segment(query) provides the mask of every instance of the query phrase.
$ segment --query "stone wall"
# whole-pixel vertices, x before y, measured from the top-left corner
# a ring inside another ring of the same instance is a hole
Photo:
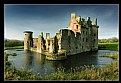
[[[61,49],[64,49],[68,51],[69,49],[69,44],[68,39],[69,41],[68,36],[68,30],[66,29],[61,29],[60,33],[61,31]]]
[[[38,38],[33,38],[33,48],[37,48]]]
[[[99,49],[98,48],[98,26],[94,26],[96,25],[92,26],[92,35],[91,33],[92,37],[92,40],[91,41],[93,42],[92,47],[92,51],[95,50]]]
[[[61,45],[61,49],[63,49],[67,50],[67,54],[69,55],[78,54],[76,53],[81,53],[82,51],[81,43],[82,45],[81,38],[81,34],[79,33],[74,33],[73,31],[65,29],[66,30],[61,30],[62,32]]]
[[[37,50],[37,52],[42,53],[42,38],[40,34],[38,37]]]
[[[46,37],[45,40],[46,44],[45,42],[46,47],[46,51],[49,51],[50,41],[50,33],[46,33]]]
[[[64,29],[61,30],[62,37],[61,38],[61,49],[63,49],[67,50],[67,54],[70,55],[71,55],[83,52],[98,50],[98,28],[93,26],[91,28],[81,27],[81,33],[77,32],[75,34],[72,30]]]
[[[45,41],[42,35],[39,35],[38,38],[37,48],[37,52],[42,53],[44,52],[45,48]]]
[[[50,40],[49,51],[49,53],[54,53],[54,39],[52,37]]]

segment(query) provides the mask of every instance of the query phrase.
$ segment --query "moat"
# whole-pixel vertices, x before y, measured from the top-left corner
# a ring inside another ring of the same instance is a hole
[[[98,67],[101,67],[111,63],[111,62],[116,61],[110,58],[104,57],[102,57],[98,56],[98,55],[106,53],[110,54],[111,53],[117,53],[117,51],[103,50],[98,50],[97,52],[93,52],[83,53],[75,55],[69,56],[68,59],[60,61],[50,61],[45,58],[45,55],[42,55],[38,53],[30,51],[24,51],[24,49],[12,49],[10,50],[6,50],[7,53],[13,53],[13,52],[17,53],[17,56],[10,56],[9,55],[8,60],[11,61],[13,67],[14,66],[18,69],[24,68],[26,70],[30,70],[30,69],[34,72],[38,73],[43,76],[46,75],[50,74],[52,71],[56,71],[57,68],[61,67],[65,68],[65,72],[69,72],[71,68],[80,67],[80,66],[89,65],[94,65]]]

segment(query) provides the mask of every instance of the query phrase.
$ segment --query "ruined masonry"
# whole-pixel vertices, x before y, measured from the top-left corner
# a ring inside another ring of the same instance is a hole
[[[94,24],[92,24],[92,20],[91,22],[90,17],[86,17],[88,18],[86,20],[80,16],[76,16],[76,14],[75,13],[71,13],[70,19],[70,23],[68,24],[67,29],[60,29],[58,33],[52,38],[50,38],[50,33],[46,33],[46,38],[43,38],[43,32],[37,37],[39,38],[33,38],[33,32],[29,31],[25,31],[24,34],[24,50],[28,50],[35,51],[42,54],[45,54],[47,59],[52,60],[62,60],[66,58],[67,58],[67,56],[76,54],[89,51],[94,51],[98,50],[98,30],[99,26],[97,24],[97,18],[94,18]]]

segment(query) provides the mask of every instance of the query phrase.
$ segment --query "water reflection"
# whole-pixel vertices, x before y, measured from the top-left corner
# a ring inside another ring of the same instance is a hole
[[[39,54],[41,53],[36,53],[35,57],[38,63],[42,65],[43,63],[44,65],[45,59],[45,55]]]
[[[17,68],[17,69],[21,69],[23,66],[25,70],[30,70],[31,68],[33,72],[40,73],[41,75],[45,75],[49,74],[53,71],[55,71],[59,68],[61,67],[65,68],[65,72],[69,72],[71,69],[72,68],[78,67],[86,65],[95,65],[101,67],[111,63],[111,62],[115,60],[113,60],[110,58],[105,57],[101,57],[97,56],[100,54],[107,53],[117,53],[117,51],[114,52],[113,50],[113,52],[108,50],[100,50],[97,52],[91,52],[78,54],[76,55],[68,56],[68,58],[64,60],[60,61],[52,61],[46,60],[45,55],[42,55],[38,53],[30,51],[24,51],[24,50],[23,51],[9,50],[5,51],[8,53],[13,52],[17,53],[17,56],[13,57],[12,56],[7,58],[9,59],[7,60],[13,60],[13,64],[11,64]]]
[[[25,64],[24,65],[25,69],[29,70],[29,68],[30,70],[33,65],[33,59],[34,55],[33,57],[33,52],[29,51],[24,51],[24,58],[25,62],[24,60]]]
[[[80,67],[86,65],[98,65],[98,52],[88,52],[90,53],[85,53],[73,55],[74,56],[69,56],[68,59],[61,61],[48,61],[47,59],[47,63],[53,68],[54,71],[58,70],[56,69],[61,67],[66,69],[65,72],[69,72],[71,68]]]

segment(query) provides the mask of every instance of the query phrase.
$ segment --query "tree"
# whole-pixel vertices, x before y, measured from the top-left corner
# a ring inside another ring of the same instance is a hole
[[[112,43],[120,41],[117,39],[119,38],[113,37],[112,38],[104,39],[98,39],[98,42],[101,43]]]
[[[5,47],[10,47],[19,46],[23,46],[24,44],[24,42],[20,40],[10,40],[6,39],[5,41],[4,39],[4,43]]]

